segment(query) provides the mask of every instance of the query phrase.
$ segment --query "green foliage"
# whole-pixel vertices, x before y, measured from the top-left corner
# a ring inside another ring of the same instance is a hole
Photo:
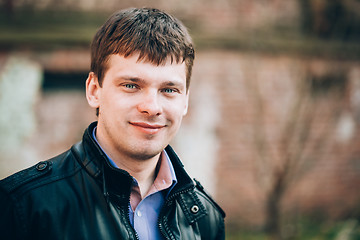
[[[232,231],[226,233],[226,240],[265,240],[267,239],[266,235],[260,232],[242,231]]]
[[[360,228],[359,224],[356,220],[352,219],[336,222],[329,223],[321,222],[315,219],[303,219],[296,223],[295,224],[295,228],[291,234],[284,232],[282,240],[355,240],[360,239]],[[232,230],[228,230],[226,234],[226,240],[281,240],[279,239],[275,239],[259,231],[240,230],[238,231]]]

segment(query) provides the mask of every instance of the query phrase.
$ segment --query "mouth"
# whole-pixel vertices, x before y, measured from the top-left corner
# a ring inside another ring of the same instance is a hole
[[[157,124],[151,124],[143,122],[129,122],[131,126],[135,127],[138,130],[146,134],[155,134],[157,133],[167,125]]]

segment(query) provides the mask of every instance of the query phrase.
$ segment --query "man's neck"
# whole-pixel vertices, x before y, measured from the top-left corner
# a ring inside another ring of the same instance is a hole
[[[149,158],[143,159],[145,158],[139,159],[135,158],[128,155],[123,152],[119,152],[112,144],[106,142],[106,139],[105,142],[98,131],[100,129],[96,129],[96,132],[94,131],[93,135],[96,140],[102,149],[111,160],[117,167],[126,171],[133,177],[137,180],[140,190],[142,197],[146,196],[155,180],[156,176],[156,168],[161,156],[161,152],[154,156]]]
[[[161,154],[158,155],[151,159],[145,160],[132,160],[124,161],[124,158],[119,161],[113,160],[118,167],[126,171],[133,177],[136,179],[139,185],[140,190],[142,198],[146,196],[150,189],[153,184],[156,177],[156,168],[158,163],[161,156]]]

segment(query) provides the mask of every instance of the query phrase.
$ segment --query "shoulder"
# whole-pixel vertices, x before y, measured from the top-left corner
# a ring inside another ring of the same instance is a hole
[[[226,215],[224,211],[204,188],[201,184],[200,182],[195,179],[193,179],[195,183],[195,191],[202,202],[202,203],[206,205],[209,211],[209,208],[221,215],[222,218],[225,218]]]
[[[198,219],[198,225],[201,235],[205,239],[225,239],[225,223],[224,219],[225,217],[225,213],[223,210],[215,201],[205,190],[203,186],[198,181],[194,179],[195,185],[195,193],[201,204],[200,203],[197,209],[195,206],[195,209],[191,208],[191,212],[196,216],[196,211],[201,211],[201,209],[205,209],[205,216]]]
[[[64,177],[64,172],[63,167],[65,162],[70,159],[72,154],[70,150],[69,150],[55,157],[45,161],[42,161],[33,166],[13,174],[4,179],[0,181],[0,188],[2,193],[8,194],[23,193],[35,188],[51,183],[51,182],[59,180],[59,178]]]
[[[31,167],[16,173],[0,181],[0,210],[2,214],[0,216],[0,230],[5,238],[3,239],[27,239],[29,234],[33,231],[32,226],[38,224],[35,219],[42,212],[50,213],[52,209],[57,208],[54,204],[58,198],[59,190],[63,189],[64,183],[63,179],[68,177],[67,173],[69,169],[74,169],[74,167],[66,167],[70,165],[76,166],[76,161],[72,161],[72,153],[67,151],[51,159],[40,162]]]

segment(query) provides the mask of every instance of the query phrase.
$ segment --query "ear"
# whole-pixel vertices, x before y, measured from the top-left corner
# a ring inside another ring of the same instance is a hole
[[[96,109],[99,108],[100,104],[100,100],[99,102],[100,96],[101,88],[99,84],[97,76],[93,73],[95,72],[90,72],[86,81],[86,96],[89,106]]]
[[[189,99],[189,89],[186,94],[186,99],[185,106],[183,114],[184,117],[186,115],[188,111]]]

